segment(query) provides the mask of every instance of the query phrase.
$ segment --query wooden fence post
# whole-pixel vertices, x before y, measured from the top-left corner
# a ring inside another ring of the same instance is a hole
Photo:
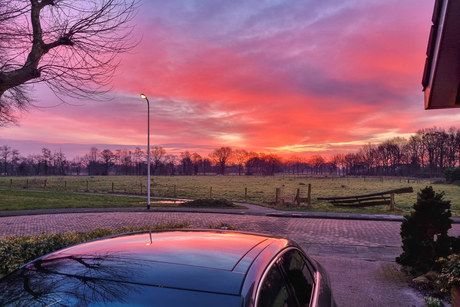
[[[297,190],[295,200],[296,201],[298,206],[300,206],[300,190],[298,187]]]
[[[47,182],[46,178],[44,181],[44,188],[46,191]]]
[[[112,182],[112,193],[114,193],[114,182]]]
[[[177,199],[176,189],[176,185],[174,185],[174,195],[173,193],[175,199],[176,197]]]
[[[212,185],[210,188],[210,199],[212,199]]]
[[[67,181],[65,181],[65,191],[67,191]]]
[[[86,191],[89,191],[89,183],[87,179],[86,184]]]
[[[27,178],[26,183],[26,189],[28,189],[29,180]]]
[[[395,195],[396,194],[392,193],[390,195],[391,200],[390,205],[390,209],[392,212],[395,208]]]
[[[275,203],[277,204],[279,203],[280,193],[280,188],[276,188],[276,196]]]
[[[311,191],[311,184],[308,184],[308,205],[311,206],[312,206]]]
[[[143,187],[141,182],[140,187],[140,192],[142,195],[142,187]]]
[[[10,190],[12,188],[13,180],[14,179],[10,179]]]
[[[248,199],[247,194],[247,186],[245,189],[245,201],[247,204]]]

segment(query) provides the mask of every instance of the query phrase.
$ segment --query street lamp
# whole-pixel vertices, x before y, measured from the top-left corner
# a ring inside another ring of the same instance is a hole
[[[147,196],[147,209],[150,209],[150,112],[149,101],[146,95],[142,94],[141,93],[141,98],[145,99],[147,101],[148,111],[148,136],[147,141],[148,145],[147,148],[148,156],[148,160],[147,165],[148,163],[147,171],[148,177]]]

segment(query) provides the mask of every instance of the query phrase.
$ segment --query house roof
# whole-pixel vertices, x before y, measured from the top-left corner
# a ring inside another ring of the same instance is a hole
[[[460,1],[446,0],[436,0],[433,12],[431,29],[428,44],[427,53],[427,57],[422,81],[423,89],[425,93],[425,109],[432,109],[453,108],[460,107],[460,96],[459,92],[460,78]]]

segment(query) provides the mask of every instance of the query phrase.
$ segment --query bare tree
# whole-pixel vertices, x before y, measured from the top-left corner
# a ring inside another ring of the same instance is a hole
[[[267,154],[261,153],[260,156],[260,160],[262,161],[263,173],[265,175],[274,176],[276,168],[281,166],[282,164],[282,159],[278,156],[274,154]]]
[[[44,166],[44,175],[48,175],[48,170],[51,165],[52,165],[52,161],[53,157],[50,150],[46,148],[43,148],[42,151],[42,162]]]
[[[200,163],[201,165],[203,162],[202,156],[197,153],[193,153],[191,156],[191,160],[193,164],[194,171],[194,175],[198,175]]]
[[[320,155],[316,154],[318,155],[313,155],[309,160],[309,164],[310,164],[314,167],[315,173],[316,174],[322,173],[322,167],[325,162],[324,158]]]
[[[154,174],[157,170],[158,169],[164,165],[167,159],[166,158],[166,150],[164,149],[160,146],[161,147],[155,147],[150,149],[150,155],[152,160],[151,164],[152,164],[153,169],[151,173]]]
[[[5,146],[0,147],[0,157],[3,161],[3,173],[5,177],[7,174],[7,165],[8,159],[11,155],[12,154],[11,147],[7,145],[3,145]]]
[[[133,161],[135,165],[135,174],[137,175],[141,175],[142,173],[142,158],[144,155],[142,150],[140,147],[136,147],[133,153]],[[114,158],[114,163],[116,162]]]
[[[337,166],[338,175],[340,176],[340,172],[342,169],[342,174],[344,174],[345,159],[345,155],[343,154],[336,154],[334,155],[333,155],[330,161],[331,162],[335,165]]]
[[[111,150],[107,149],[106,149],[101,152],[101,156],[103,163],[103,169],[102,175],[108,175],[109,173],[109,168],[114,165],[115,157],[115,156]]]
[[[62,151],[62,149],[58,152],[54,152],[53,159],[54,165],[54,169],[53,174],[64,175],[66,174],[65,169],[68,165],[65,155]]]
[[[77,156],[72,160],[71,165],[76,175],[79,176],[83,167],[84,163],[84,158]]]
[[[25,85],[40,82],[45,83],[61,100],[63,96],[79,98],[96,98],[98,94],[105,93],[118,64],[118,55],[131,49],[135,44],[131,39],[131,28],[128,24],[137,11],[137,0],[0,0],[0,127],[16,122],[14,115],[15,110],[24,110],[31,105],[32,101]]]
[[[359,151],[360,155],[362,156],[364,165],[367,167],[367,174],[369,175],[371,171],[374,167],[376,163],[377,158],[376,147],[371,143],[370,143],[363,145],[363,146]]]
[[[220,148],[215,148],[213,152],[209,154],[210,159],[213,160],[218,167],[219,169],[219,174],[220,174],[224,175],[226,167],[227,161],[231,158],[233,153],[231,148],[229,147],[222,147]]]
[[[247,160],[248,160],[248,156],[249,156],[247,151],[243,149],[236,149],[233,155],[235,164],[236,164],[238,170],[238,174],[241,175],[242,171],[244,171],[244,166]]]
[[[185,175],[192,175],[193,169],[193,163],[191,157],[191,153],[187,150],[184,152],[180,153],[180,160],[182,167],[182,173]]]

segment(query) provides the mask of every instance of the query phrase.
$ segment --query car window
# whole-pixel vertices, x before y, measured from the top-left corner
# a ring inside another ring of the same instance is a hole
[[[293,306],[297,307],[295,300],[292,295],[289,291],[288,286],[285,281],[278,267],[275,263],[266,274],[261,287],[260,290],[257,303],[257,306],[262,307],[289,307]]]
[[[280,256],[272,266],[263,281],[258,299],[258,306],[297,306],[308,307],[310,302],[314,283],[313,273],[300,252],[292,248]]]
[[[312,293],[314,282],[313,273],[307,264],[304,258],[298,250],[292,249],[283,254],[283,255],[277,263],[282,267],[285,274],[299,303],[301,307],[309,306],[310,301]]]

